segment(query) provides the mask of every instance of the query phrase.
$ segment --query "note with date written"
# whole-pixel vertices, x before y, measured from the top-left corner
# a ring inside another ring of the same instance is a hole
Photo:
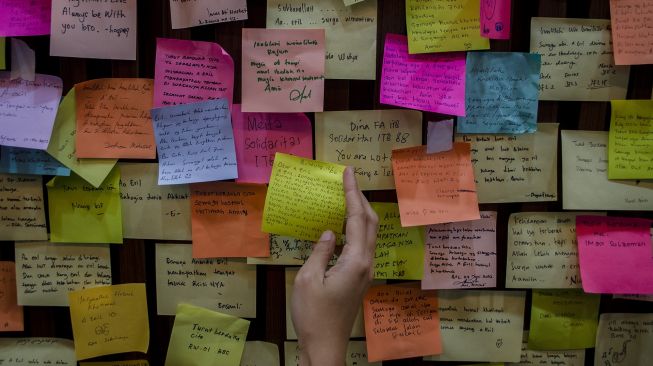
[[[505,40],[510,39],[511,29],[511,20],[512,0],[480,0],[480,19],[481,35],[487,38]]]
[[[365,341],[349,341],[345,356],[345,366],[381,366],[381,362],[369,362],[367,355],[367,347]],[[300,361],[299,359],[301,351],[298,342],[291,342],[287,341],[284,342],[285,362],[285,366],[300,366]]]
[[[50,365],[73,366],[77,365],[73,341],[67,339],[34,337],[28,338],[0,338],[0,364],[13,366],[32,365],[37,364]]]
[[[13,241],[28,240],[47,240],[47,232],[42,183],[42,176],[22,175],[0,174],[0,240],[9,240]]]
[[[453,146],[453,134],[454,122],[452,118],[448,120],[433,122],[429,120],[427,128],[427,154],[442,152],[451,150]]]
[[[547,351],[532,350],[528,348],[528,331],[524,331],[524,340],[522,344],[521,354],[521,358],[519,362],[509,362],[504,365],[509,366],[528,366],[532,365],[549,366],[585,366],[585,349],[575,350]]]
[[[239,366],[280,366],[280,359],[278,346],[274,343],[259,341],[247,341],[245,345]]]
[[[0,261],[0,332],[21,332],[24,330],[23,307],[18,305],[17,300],[17,285],[16,287],[17,273],[15,270],[15,263],[8,261]]]
[[[19,174],[45,175],[70,176],[70,170],[64,166],[44,151],[42,150],[20,148],[4,146],[0,148],[0,172],[4,173]]]
[[[51,14],[51,4],[52,0],[34,0],[30,1],[18,0],[2,0],[0,3],[0,37],[33,36],[50,34]]]
[[[608,141],[608,179],[653,179],[653,100],[611,100],[611,120]]]
[[[245,20],[248,18],[247,4],[246,0],[196,0],[192,1],[178,0],[170,0],[170,9],[172,29],[188,28],[202,25]]]
[[[649,64],[653,63],[653,38],[651,34],[653,31],[653,25],[650,20],[650,17],[653,13],[653,3],[647,0],[610,0],[610,12],[612,23],[612,32],[614,39],[614,52],[615,64],[620,65]]]
[[[598,329],[596,340],[596,349],[594,353],[594,365],[619,366],[642,365],[647,365],[653,357],[653,346],[653,314],[614,313],[601,314]]]

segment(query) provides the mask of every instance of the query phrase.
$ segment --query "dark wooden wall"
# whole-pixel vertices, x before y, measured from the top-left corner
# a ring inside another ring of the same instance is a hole
[[[171,30],[170,25],[168,0],[140,0],[138,4],[138,55],[136,61],[118,61],[49,57],[49,37],[23,37],[37,53],[37,73],[59,75],[64,80],[64,94],[76,83],[96,78],[115,77],[139,77],[154,78],[155,37],[164,37],[217,42],[231,54],[237,66],[234,102],[239,103],[241,91],[240,80],[241,28],[265,28],[266,2],[262,0],[248,0],[249,19],[245,21],[211,25],[182,30]],[[150,350],[146,357],[154,365],[163,365],[174,317],[156,315],[154,241],[126,240],[124,245],[111,245],[114,284],[137,282],[145,282],[147,287],[150,328]],[[492,50],[528,52],[530,39],[530,19],[534,16],[582,18],[609,18],[609,0],[513,0],[512,40],[506,41],[492,41]],[[258,283],[257,318],[252,321],[248,339],[278,343],[283,358],[283,344],[285,336],[284,270],[283,266],[258,266]],[[608,102],[540,102],[539,122],[560,122],[560,129],[608,130],[610,116]],[[392,108],[379,103],[379,81],[327,80],[325,94],[325,110],[370,109]],[[53,336],[73,339],[68,308],[44,307],[25,307],[25,332],[0,334],[0,336]],[[507,223],[510,213],[524,211],[562,211],[561,198],[558,202],[538,203],[484,204],[481,209],[498,211],[497,245],[498,253],[498,284],[501,289],[505,281]],[[381,74],[380,67],[385,33],[406,34],[404,0],[378,0],[377,80]],[[653,65],[632,66],[628,94],[628,99],[648,99],[651,95],[653,76]],[[614,301],[608,296],[603,296],[600,312],[652,312],[653,304],[622,300]],[[394,191],[367,192],[370,201],[396,201]],[[0,243],[0,260],[13,260],[13,243]],[[417,365],[434,363],[415,359],[383,363],[387,365]],[[143,356],[138,354],[122,354],[100,358],[104,360],[137,359]],[[653,218],[652,212],[609,212],[609,214]],[[443,115],[424,113],[424,121],[446,119]],[[587,365],[593,364],[593,353],[591,349],[587,353]],[[530,304],[527,302],[526,327],[528,323]],[[560,181],[558,197],[562,198]]]

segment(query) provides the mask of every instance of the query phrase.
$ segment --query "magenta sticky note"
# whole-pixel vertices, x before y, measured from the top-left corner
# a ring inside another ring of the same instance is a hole
[[[653,294],[653,255],[651,249],[651,238],[650,229],[652,221],[647,219],[613,217],[603,216],[576,216],[576,230],[581,278],[584,291],[590,293],[637,294]]]
[[[438,113],[461,116],[465,116],[465,70],[466,60],[465,53],[461,52],[434,54],[419,54],[409,55],[407,37],[402,35],[387,34],[384,49],[380,95],[380,102],[385,104]]]
[[[52,0],[0,0],[0,37],[26,36],[45,35],[50,34],[51,18],[51,4]]]
[[[480,13],[481,36],[491,39],[510,39],[511,23],[511,0],[481,0]]]
[[[453,127],[454,121],[451,119],[437,122],[428,122],[427,139],[427,154],[442,152],[451,150],[453,145]]]
[[[238,183],[269,183],[275,152],[281,152],[311,159],[313,146],[311,122],[304,113],[276,113],[242,112],[241,105],[234,104],[232,108],[232,123],[235,141],[238,172]]]
[[[217,43],[197,41],[158,38],[157,42],[153,102],[155,108],[174,105],[195,103],[207,100],[226,98],[232,105],[234,80],[234,62],[230,55]]]

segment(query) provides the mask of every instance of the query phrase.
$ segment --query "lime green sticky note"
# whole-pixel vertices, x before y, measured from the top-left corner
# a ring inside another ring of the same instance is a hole
[[[112,169],[116,166],[117,159],[78,159],[75,155],[76,118],[75,101],[75,91],[74,87],[63,99],[59,107],[55,121],[47,152],[62,164],[70,169],[83,179],[91,184],[95,187],[99,187]]]
[[[374,279],[394,279],[419,280],[423,278],[424,258],[424,235],[422,227],[401,227],[399,208],[397,203],[383,203],[373,202],[369,203],[379,217],[379,228],[377,234],[377,243],[374,261]]]
[[[166,359],[165,366],[239,366],[245,344],[250,322],[247,320],[187,304],[178,304],[177,310]]]
[[[70,177],[55,177],[47,184],[51,238],[51,242],[84,243],[122,243],[123,239],[122,232],[122,211],[119,187],[120,174],[117,166],[110,173],[102,185],[97,189],[72,172]]]
[[[528,344],[528,349],[541,350],[559,350],[591,348],[595,346],[600,298],[599,294],[587,294],[579,290],[533,290],[531,316]]]
[[[482,37],[480,30],[480,0],[406,0],[406,19],[409,50],[409,54],[477,50],[490,48],[489,39]]]
[[[612,106],[608,145],[608,179],[653,179],[653,100],[614,100],[610,102]]]
[[[0,37],[0,70],[2,70],[6,69],[6,40],[4,37]]]

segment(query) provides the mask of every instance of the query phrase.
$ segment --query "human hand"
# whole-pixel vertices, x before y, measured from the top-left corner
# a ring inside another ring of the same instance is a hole
[[[346,243],[335,265],[327,270],[328,261],[332,258],[336,244],[334,232],[326,231],[314,246],[311,255],[296,276],[291,302],[291,311],[292,319],[298,338],[300,350],[300,365],[341,366],[345,364],[345,356],[349,338],[355,318],[361,306],[363,298],[373,278],[373,261],[376,243],[378,224],[378,218],[366,199],[358,188],[352,169],[348,166],[342,176],[347,208]]]

